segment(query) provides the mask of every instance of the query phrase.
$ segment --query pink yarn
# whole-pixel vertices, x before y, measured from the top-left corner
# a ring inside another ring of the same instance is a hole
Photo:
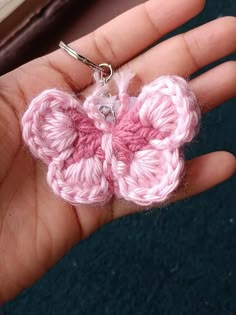
[[[71,204],[81,204],[106,203],[114,196],[128,200],[140,205],[149,205],[166,201],[179,184],[184,166],[184,162],[181,147],[192,140],[198,130],[199,118],[199,110],[194,96],[185,80],[176,76],[162,76],[145,86],[137,98],[130,97],[127,92],[128,85],[133,75],[120,73],[115,75],[115,79],[118,89],[118,96],[106,97],[106,87],[97,84],[91,95],[87,97],[83,105],[76,98],[69,94],[55,89],[47,90],[43,92],[33,100],[22,119],[23,137],[34,156],[40,159],[48,165],[47,180],[53,191]],[[101,110],[101,106],[113,108],[116,117],[115,121],[108,115],[106,119]]]

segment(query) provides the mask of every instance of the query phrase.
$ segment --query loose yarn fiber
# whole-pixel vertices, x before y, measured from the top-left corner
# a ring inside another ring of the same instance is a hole
[[[142,88],[138,98],[130,97],[127,91],[129,83],[132,77],[129,73],[118,73],[114,75],[119,95],[111,97],[107,95],[107,87],[97,83],[91,95],[86,98],[83,104],[75,97],[65,92],[55,89],[46,90],[34,99],[29,106],[22,119],[22,126],[23,138],[34,156],[48,165],[47,181],[55,193],[73,205],[82,204],[106,203],[113,197],[126,199],[140,205],[148,206],[154,203],[162,203],[167,200],[180,183],[184,167],[184,161],[182,151],[183,145],[191,141],[198,130],[200,115],[196,100],[187,83],[184,79],[176,76],[161,76]],[[101,106],[115,111],[115,119],[110,118],[102,113]]]

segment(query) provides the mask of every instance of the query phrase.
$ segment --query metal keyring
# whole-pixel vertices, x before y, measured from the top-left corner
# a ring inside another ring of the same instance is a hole
[[[85,57],[81,55],[76,51],[69,46],[65,44],[65,43],[61,41],[59,44],[59,47],[66,51],[69,55],[78,60],[82,62],[86,65],[93,69],[93,70],[100,71],[101,75],[101,82],[106,83],[112,78],[113,74],[113,69],[111,65],[107,63],[102,63],[98,65],[94,63]]]

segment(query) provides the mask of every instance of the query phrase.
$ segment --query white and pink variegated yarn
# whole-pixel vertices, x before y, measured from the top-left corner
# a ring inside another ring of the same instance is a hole
[[[34,156],[48,165],[47,181],[54,192],[73,205],[82,204],[105,204],[113,197],[122,198],[140,205],[148,206],[154,203],[160,204],[168,200],[181,181],[184,165],[182,150],[183,145],[191,141],[198,130],[200,116],[197,102],[186,81],[178,76],[161,76],[149,84],[143,87],[138,97],[130,97],[127,91],[129,83],[132,77],[129,73],[118,73],[114,76],[118,90],[117,96],[109,96],[105,93],[107,88],[98,83],[92,93],[85,100],[83,104],[75,97],[62,91],[54,89],[44,91],[33,100],[22,119],[23,138]],[[114,109],[116,119],[110,119],[100,111],[101,107]]]

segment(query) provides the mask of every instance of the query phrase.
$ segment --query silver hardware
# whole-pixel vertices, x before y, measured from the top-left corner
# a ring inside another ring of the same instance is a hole
[[[113,69],[111,65],[106,63],[102,63],[98,65],[94,63],[85,57],[81,55],[76,51],[69,46],[64,43],[65,42],[60,41],[59,46],[61,48],[66,51],[69,55],[78,60],[82,62],[86,65],[90,67],[92,69],[98,71],[100,71],[101,77],[100,79],[103,84],[107,83],[112,77],[113,75]]]
[[[111,65],[107,63],[102,63],[98,65],[94,63],[85,57],[81,55],[76,51],[69,46],[64,43],[64,42],[60,41],[59,46],[61,48],[74,58],[80,61],[92,69],[100,72],[100,82],[105,85],[112,77],[113,75],[113,69]],[[103,105],[99,107],[100,112],[104,115],[105,119],[106,119],[111,115],[114,122],[116,118],[114,109],[108,106]],[[110,93],[106,95],[101,95],[110,98],[112,97]]]
[[[99,107],[99,110],[104,116],[106,120],[107,118],[111,113],[111,115],[114,123],[116,120],[116,118],[114,109],[108,106],[103,105]]]

